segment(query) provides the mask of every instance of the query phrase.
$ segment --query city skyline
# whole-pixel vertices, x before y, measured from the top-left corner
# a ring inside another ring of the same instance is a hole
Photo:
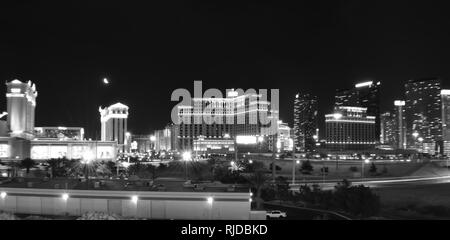
[[[31,80],[39,85],[42,93],[36,117],[36,124],[84,126],[89,137],[100,136],[100,125],[97,120],[97,107],[122,101],[130,107],[130,131],[136,133],[147,133],[154,129],[162,129],[171,119],[165,109],[171,109],[175,103],[170,101],[170,92],[176,88],[192,88],[193,80],[204,80],[205,87],[222,89],[231,88],[280,88],[280,118],[292,126],[293,120],[292,99],[298,91],[310,93],[319,97],[319,115],[320,129],[324,127],[324,114],[331,111],[336,89],[352,87],[355,83],[368,80],[381,81],[382,112],[386,110],[402,91],[402,84],[411,79],[442,77],[445,89],[449,87],[444,81],[450,77],[446,55],[449,49],[445,47],[450,37],[444,29],[448,29],[448,16],[435,11],[434,6],[423,4],[412,12],[404,11],[405,5],[398,3],[390,3],[390,8],[385,8],[383,3],[368,4],[356,2],[335,2],[319,10],[319,4],[311,3],[288,10],[281,5],[271,4],[251,4],[233,8],[223,5],[194,6],[175,10],[163,4],[138,7],[124,7],[112,4],[106,6],[93,4],[82,8],[76,5],[68,12],[50,12],[46,7],[13,3],[2,9],[6,37],[0,41],[5,56],[1,61],[3,69],[0,73],[0,78],[5,80],[20,79],[24,81]],[[102,81],[106,77],[110,81],[106,88]],[[414,9],[414,4],[410,2],[408,9]],[[6,109],[4,102],[0,102],[1,108]],[[419,46],[427,46],[426,50],[420,50]],[[32,45],[29,36],[34,36]],[[308,10],[317,9],[316,14]],[[56,17],[60,21],[50,21]]]

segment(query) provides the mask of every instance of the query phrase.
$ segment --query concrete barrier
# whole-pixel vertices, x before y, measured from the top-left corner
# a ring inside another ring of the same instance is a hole
[[[85,213],[93,211],[118,214],[122,216],[127,217],[150,219],[163,219],[240,220],[248,220],[252,218],[249,199],[250,193],[230,193],[196,192],[149,192],[115,191],[75,190],[53,189],[0,188],[0,193],[7,193],[5,197],[0,199],[0,210],[14,213],[44,215],[61,215],[80,216]],[[138,198],[133,199],[133,195]]]

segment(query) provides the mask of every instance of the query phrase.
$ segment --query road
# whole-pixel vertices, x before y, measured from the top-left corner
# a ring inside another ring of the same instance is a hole
[[[298,207],[293,207],[284,205],[280,205],[272,203],[264,203],[264,205],[265,209],[270,210],[279,210],[287,213],[287,217],[284,219],[270,219],[273,220],[313,220],[318,218],[316,217],[322,217],[325,215],[327,216],[327,220],[351,220],[351,219],[338,213],[330,212],[327,211],[314,209]]]
[[[373,188],[380,188],[393,187],[413,185],[413,186],[435,184],[450,183],[450,176],[441,176],[437,177],[408,177],[390,178],[368,179],[352,180],[348,180],[354,185],[362,185]],[[315,184],[319,185],[323,190],[329,190],[334,188],[334,186],[343,180],[333,180],[321,181],[314,180],[310,181],[306,181],[294,184],[290,184],[292,190],[298,190],[299,186],[306,184],[310,185]]]

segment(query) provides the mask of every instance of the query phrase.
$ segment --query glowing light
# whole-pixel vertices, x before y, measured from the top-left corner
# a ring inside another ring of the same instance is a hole
[[[296,164],[300,164],[300,161],[298,160],[297,159]]]
[[[212,205],[214,201],[213,197],[208,197],[207,199],[207,203],[211,205]]]
[[[7,177],[7,173],[2,173],[2,177]]]
[[[137,195],[133,195],[131,198],[131,201],[135,204],[137,204],[138,200],[138,196]]]
[[[397,106],[405,106],[405,101],[400,100],[396,100],[395,102],[394,100],[394,105]]]
[[[90,164],[94,158],[94,154],[92,152],[88,151],[86,151],[83,155],[82,163],[85,164]]]
[[[156,137],[154,136],[150,136],[150,140],[153,142],[157,141],[156,140]]]
[[[225,135],[224,133],[224,138],[230,138],[230,134],[226,133]]]
[[[370,163],[370,160],[369,159],[365,159],[364,161],[366,164]]]
[[[252,200],[253,199],[249,198],[249,202],[252,202]]]
[[[341,119],[342,118],[342,114],[340,113],[337,113],[333,114],[333,117],[336,119]]]
[[[253,162],[253,160],[249,160],[249,163],[252,164]]]
[[[423,142],[425,140],[421,137],[419,137],[418,140],[419,142]]]
[[[418,132],[415,132],[411,135],[414,135],[412,136],[416,138],[420,135],[419,134]]]
[[[264,137],[263,136],[259,136],[258,138],[258,142],[263,142],[264,141]]]
[[[106,78],[104,78],[103,81],[104,84],[109,84],[109,80]]]
[[[257,142],[257,138],[254,136],[236,136],[236,143],[241,144],[256,144]]]
[[[66,193],[65,192],[62,196],[62,198],[65,202],[66,201],[69,199],[69,195]]]
[[[441,95],[450,95],[450,89],[444,89],[442,90],[441,91]]]
[[[232,160],[230,163],[231,166],[234,166],[235,164],[234,160],[233,162]]]
[[[21,93],[21,89],[19,88],[11,88],[11,92],[14,93]]]
[[[190,161],[192,157],[191,153],[189,152],[184,152],[182,155],[184,161]]]
[[[6,198],[7,194],[6,192],[1,192],[0,195],[1,198],[4,199]]]
[[[364,82],[356,84],[355,87],[358,88],[369,86],[371,86],[373,83],[373,81],[366,81],[368,82]]]

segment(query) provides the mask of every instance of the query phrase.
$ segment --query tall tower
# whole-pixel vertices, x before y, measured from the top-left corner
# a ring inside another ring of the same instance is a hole
[[[394,105],[396,108],[396,113],[397,125],[396,123],[397,128],[396,133],[397,131],[397,145],[398,149],[406,149],[407,144],[406,143],[406,127],[405,116],[404,111],[405,101],[400,100],[396,100],[395,102],[394,100]]]
[[[442,106],[442,124],[443,142],[443,146],[444,154],[448,156],[450,156],[450,90],[448,89],[444,89],[446,90],[441,90]]]
[[[296,151],[305,152],[310,152],[314,150],[317,138],[318,138],[317,134],[318,120],[317,122],[318,108],[318,104],[317,97],[307,94],[301,95],[297,93],[294,103],[294,144]]]
[[[101,141],[117,141],[122,150],[125,150],[125,146],[129,144],[126,140],[127,126],[128,111],[129,107],[125,105],[120,103],[116,103],[106,108],[99,107],[99,110],[101,118]]]
[[[379,82],[368,81],[355,84],[354,88],[346,90],[337,90],[335,98],[335,107],[344,106],[349,106],[362,107],[367,108],[367,114],[370,116],[375,116],[375,133],[377,137],[377,141],[379,141],[381,133],[380,118],[380,91],[381,83]]]
[[[441,119],[442,115],[441,104],[441,80],[437,78],[428,79],[410,80],[405,85],[405,95],[406,99],[405,112],[407,132],[407,144],[409,148],[414,148],[420,151],[422,144],[435,144],[435,151],[438,150],[438,147],[442,141],[442,128]]]
[[[6,95],[7,99],[7,112],[8,110],[7,125],[11,137],[16,137],[23,138],[29,140],[33,139],[34,135],[34,130],[35,112],[37,93],[35,84],[30,81],[28,83],[24,83],[16,79],[8,83],[6,83],[7,91]]]

